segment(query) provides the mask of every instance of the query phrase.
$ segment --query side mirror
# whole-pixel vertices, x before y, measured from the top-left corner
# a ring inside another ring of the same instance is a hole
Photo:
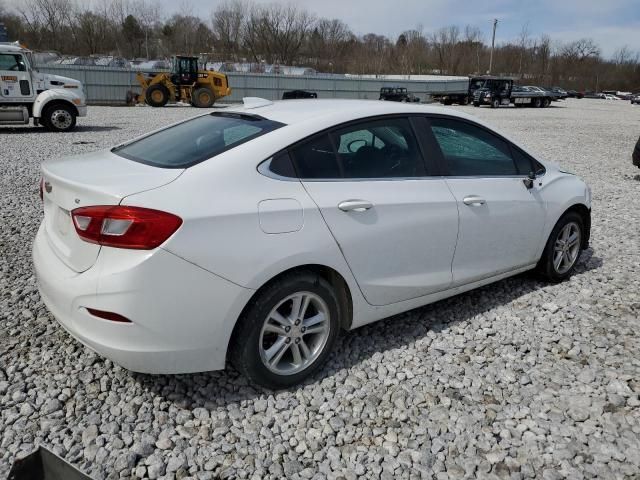
[[[535,172],[531,171],[523,181],[524,184],[527,189],[529,189],[533,188],[536,177]]]

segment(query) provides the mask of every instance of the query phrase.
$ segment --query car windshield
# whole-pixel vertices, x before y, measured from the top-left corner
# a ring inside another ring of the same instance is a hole
[[[221,153],[285,125],[256,115],[224,113],[213,113],[192,119],[159,131],[134,142],[112,149],[113,153],[130,160],[162,168],[186,168],[216,156]]]

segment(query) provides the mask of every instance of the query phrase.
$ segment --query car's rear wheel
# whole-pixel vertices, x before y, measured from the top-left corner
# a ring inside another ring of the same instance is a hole
[[[553,282],[559,282],[567,278],[573,273],[576,264],[581,252],[584,235],[584,223],[582,218],[577,212],[568,212],[556,224],[550,235],[539,263],[538,264],[538,270],[544,277]]]
[[[331,350],[338,333],[340,310],[338,299],[331,285],[323,278],[312,272],[298,272],[275,280],[256,295],[240,319],[232,340],[229,357],[234,366],[252,382],[273,389],[284,388],[298,383],[319,368]]]
[[[498,108],[500,106],[500,102],[499,99],[493,99],[491,103],[491,108]]]

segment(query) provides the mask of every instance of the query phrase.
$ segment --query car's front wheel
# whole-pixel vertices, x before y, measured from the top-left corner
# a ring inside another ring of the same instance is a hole
[[[320,367],[330,352],[338,334],[340,310],[338,299],[331,285],[323,278],[312,272],[299,272],[284,276],[268,285],[254,297],[240,319],[231,343],[229,357],[234,366],[252,382],[273,389],[285,388],[300,382]]]
[[[558,221],[551,233],[548,240],[538,266],[538,271],[547,279],[554,282],[559,282],[567,278],[573,273],[576,264],[581,252],[584,235],[584,223],[582,218],[577,212],[568,212]]]

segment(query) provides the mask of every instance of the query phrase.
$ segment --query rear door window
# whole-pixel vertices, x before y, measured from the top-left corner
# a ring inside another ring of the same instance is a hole
[[[238,114],[229,113],[225,114],[217,113],[198,117],[170,127],[123,146],[112,149],[113,153],[131,160],[162,168],[185,168],[216,156],[228,150],[283,126],[283,124],[254,115]]]
[[[405,118],[391,118],[379,120],[372,120],[359,123],[337,130],[333,134],[338,150],[339,158],[345,178],[400,178],[425,176],[425,169],[423,160],[409,120]]]
[[[407,118],[390,118],[362,121],[334,130],[329,134],[321,134],[290,149],[298,177],[304,179],[375,179],[420,177],[426,175],[425,165],[411,125]]]

